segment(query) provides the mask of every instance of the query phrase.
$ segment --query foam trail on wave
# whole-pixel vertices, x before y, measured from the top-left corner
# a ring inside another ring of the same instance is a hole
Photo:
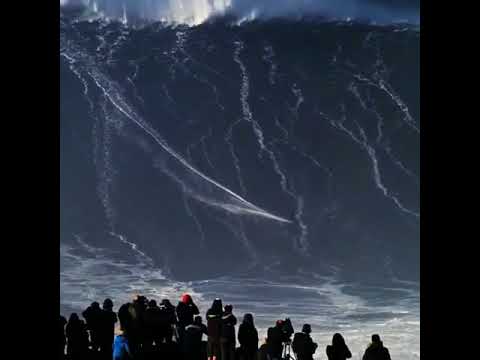
[[[172,60],[172,64],[170,64],[169,69],[170,76],[172,80],[176,80],[176,68],[180,68],[183,72],[183,73],[192,77],[199,82],[209,87],[212,91],[215,97],[216,104],[222,112],[226,108],[221,104],[219,92],[216,85],[215,85],[202,76],[200,76],[198,71],[192,71],[185,65],[189,62],[226,81],[230,81],[217,71],[208,65],[197,60],[186,50],[186,44],[188,37],[186,29],[175,31],[175,36],[176,38],[174,47],[169,53]],[[179,54],[183,55],[183,60],[181,60]]]
[[[102,161],[103,169],[101,169],[97,159],[99,145],[96,137],[94,140],[94,153],[95,157],[94,162],[96,165],[100,180],[97,188],[105,213],[110,230],[110,234],[119,239],[122,243],[126,244],[137,254],[151,262],[151,259],[138,249],[136,245],[128,241],[123,235],[119,234],[114,231],[115,225],[114,226],[115,212],[113,206],[111,205],[110,192],[114,172],[111,163],[111,155],[110,151],[111,141],[111,127],[112,121],[106,110],[105,102],[102,107],[105,119],[102,143],[103,147],[102,155]],[[94,110],[94,103],[89,94],[89,88],[88,83],[79,70],[74,65],[76,61],[75,59],[66,55],[64,56],[69,62],[71,71],[75,74],[82,84],[84,88],[83,94],[89,105],[89,114],[96,119],[93,129],[93,136],[98,137],[99,120]]]
[[[207,135],[203,135],[200,140],[202,148],[202,151],[207,162],[212,169],[213,170],[215,170],[215,167],[209,156],[207,147],[206,143],[206,139],[212,136],[212,128],[209,129],[209,134]]]
[[[205,85],[211,89],[214,95],[216,104],[222,112],[226,109],[220,102],[219,92],[216,86],[209,81],[205,78],[199,75],[197,71],[190,71],[186,64],[188,61],[218,75],[220,75],[217,71],[213,69],[209,66],[194,59],[186,49],[185,46],[188,39],[187,33],[184,31],[177,31],[176,34],[177,39],[176,43],[176,47],[174,52],[179,52],[184,55],[185,59],[182,63],[184,70],[197,81]]]
[[[65,54],[64,57],[67,61],[69,63],[69,67],[70,69],[75,75],[82,84],[83,88],[83,93],[84,97],[87,101],[89,106],[89,110],[92,115],[94,111],[94,106],[93,102],[90,98],[89,93],[89,86],[87,81],[81,73],[75,66],[76,60],[72,57],[68,56],[68,54]]]
[[[233,129],[243,120],[239,119],[232,123],[227,130],[226,134],[224,138],[229,147],[233,160],[237,175],[237,179],[242,192],[243,196],[246,196],[247,192],[246,186],[245,186],[242,175],[240,166],[240,162],[235,150],[234,144],[232,139],[233,135]]]
[[[307,239],[308,233],[308,226],[302,220],[304,204],[304,199],[295,192],[292,186],[291,190],[287,189],[285,176],[281,171],[274,156],[272,160],[274,162],[275,170],[281,177],[281,183],[283,191],[285,192],[295,199],[297,206],[295,214],[295,217],[299,224],[301,231],[299,242],[306,253],[309,246]],[[275,117],[275,124],[280,130],[283,135],[283,139],[274,139],[270,144],[274,144],[279,142],[289,146],[291,150],[299,154],[307,159],[315,166],[327,174],[328,178],[328,194],[333,196],[333,174],[331,170],[323,165],[311,155],[300,149],[296,145],[289,143],[289,133],[281,123],[279,122],[278,117]],[[273,151],[269,150],[271,157],[274,155]]]
[[[332,120],[324,114],[320,114],[327,119],[333,127],[346,133],[353,141],[359,145],[366,151],[372,162],[372,166],[374,173],[374,180],[375,184],[385,197],[393,201],[399,210],[413,216],[418,219],[420,218],[420,214],[405,207],[396,196],[392,194],[384,184],[381,175],[375,149],[369,143],[365,132],[356,120],[353,120],[359,131],[361,139],[359,138],[350,130],[345,127],[344,123],[346,119],[345,111],[345,107],[343,104],[342,109],[343,117],[341,121],[334,121]]]
[[[220,223],[225,226],[225,228],[229,230],[234,236],[236,238],[240,241],[248,253],[252,261],[252,263],[248,266],[249,268],[256,265],[258,263],[259,257],[252,243],[248,238],[245,232],[243,223],[240,218],[235,218],[236,225],[226,220],[217,217],[213,218]]]
[[[308,233],[308,227],[303,220],[303,198],[292,192],[287,189],[286,178],[279,165],[273,152],[266,146],[264,133],[262,127],[254,117],[248,101],[250,94],[250,78],[247,69],[240,56],[244,48],[244,43],[238,40],[235,44],[234,61],[239,65],[241,73],[240,102],[242,106],[243,120],[251,124],[253,132],[260,147],[259,158],[263,152],[268,154],[273,164],[275,172],[280,176],[282,189],[286,193],[296,201],[297,208],[296,206],[295,218],[299,225],[301,231],[298,240],[300,247],[300,251],[305,254],[308,253],[309,244],[307,239]],[[298,96],[297,103],[295,108],[298,114],[298,109],[303,101],[303,97],[300,90],[300,93],[294,92]]]
[[[355,83],[352,82],[348,87],[349,91],[353,93],[358,100],[364,110],[374,113],[378,120],[377,125],[378,136],[377,139],[377,143],[381,142],[383,135],[382,129],[384,125],[384,121],[382,116],[378,112],[376,108],[367,106],[357,87]],[[418,186],[418,182],[419,184],[418,176],[410,170],[393,154],[390,146],[386,145],[384,148],[385,151],[394,164],[403,172],[409,177],[413,179]]]
[[[280,130],[283,133],[284,137],[283,141],[287,142],[289,138],[289,133],[286,128],[282,125],[278,119],[278,117],[275,117],[275,124]]]
[[[380,143],[382,141],[383,135],[384,120],[383,118],[375,107],[376,106],[367,106],[364,99],[363,98],[360,93],[358,88],[355,83],[351,82],[347,89],[356,97],[360,104],[362,108],[366,111],[372,112],[375,116],[377,119],[377,143]],[[373,101],[373,99],[370,100]]]
[[[300,230],[300,234],[298,239],[299,249],[303,254],[308,254],[308,252],[310,245],[308,241],[308,228],[302,217],[303,215],[303,207],[304,205],[303,198],[297,194],[294,190],[289,189],[286,173],[281,167],[279,163],[275,154],[274,150],[267,148],[266,152],[267,152],[271,160],[273,165],[274,171],[280,178],[280,184],[282,191],[292,198],[296,204],[295,218],[299,224]]]
[[[103,101],[100,105],[101,114],[96,114],[94,102],[90,97],[88,83],[85,78],[80,74],[83,72],[89,74],[88,69],[87,70],[74,66],[79,62],[86,59],[85,54],[80,53],[78,50],[70,57],[63,48],[61,55],[68,60],[72,71],[77,76],[84,86],[84,94],[89,104],[89,113],[94,119],[93,131],[94,160],[99,180],[97,187],[97,192],[104,209],[110,235],[116,238],[122,243],[128,246],[136,255],[138,260],[142,263],[153,265],[153,260],[138,248],[136,244],[130,241],[123,235],[117,232],[116,227],[116,215],[115,210],[112,204],[111,195],[112,187],[114,182],[115,172],[112,162],[112,155],[111,150],[113,138],[112,131],[115,127],[119,131],[122,127],[122,121],[113,114],[108,111],[108,100],[106,96],[102,97]],[[103,131],[102,135],[98,134],[100,129],[102,113],[103,115]],[[69,43],[66,39],[62,37],[61,44]],[[118,39],[125,36],[124,30]],[[106,39],[100,38],[101,44]],[[120,43],[117,38],[116,45]],[[101,157],[100,154],[100,143],[101,145]]]
[[[264,136],[263,131],[259,123],[254,118],[249,104],[248,99],[250,95],[250,81],[246,66],[241,59],[240,56],[241,53],[244,48],[244,43],[238,40],[235,44],[234,61],[239,65],[241,73],[240,101],[242,106],[243,120],[251,124],[253,132],[256,138],[260,148],[259,156],[264,151],[266,151],[264,140]]]
[[[239,213],[238,210],[233,207],[229,208],[227,204],[213,202],[203,197],[194,191],[182,180],[165,166],[162,161],[156,163],[155,167],[159,168],[160,170],[181,186],[184,195],[187,194],[194,199],[200,202],[213,206],[227,210],[228,213]],[[247,237],[243,228],[243,223],[238,218],[239,230],[235,229],[231,223],[221,221],[235,236],[240,241],[247,251],[251,259],[256,262],[258,258],[255,248]],[[203,237],[204,244],[201,245],[206,246],[205,237]],[[198,220],[198,225],[201,229],[201,224]],[[217,217],[216,220],[220,221]],[[203,235],[203,228],[202,233]]]
[[[184,204],[187,214],[187,215],[191,217],[195,224],[200,235],[200,245],[204,248],[206,245],[205,235],[203,229],[201,222],[199,220],[192,209],[189,204],[189,200],[186,195],[186,189],[184,184],[182,187],[182,192]]]
[[[419,185],[419,176],[405,166],[400,159],[397,158],[394,154],[390,146],[385,146],[385,150],[387,154],[395,165],[398,167],[409,177],[418,185]]]
[[[166,98],[167,98],[170,103],[175,104],[176,102],[172,96],[171,95],[166,84],[163,84],[162,86],[162,90]]]
[[[380,78],[375,82],[361,74],[354,74],[353,76],[360,81],[364,82],[381,90],[389,96],[404,115],[403,119],[406,124],[416,132],[420,134],[420,130],[417,124],[411,115],[408,107],[403,101],[400,97],[395,91],[384,79]]]
[[[139,70],[139,66],[135,61],[134,63],[135,69],[133,75],[129,76],[126,77],[126,79],[131,85],[134,97],[136,98],[139,104],[140,105],[144,106],[145,104],[144,100],[143,99],[139,94],[138,90],[135,84],[135,79],[137,78]]]
[[[298,87],[299,86],[295,83],[294,83],[291,90],[293,94],[294,94],[296,98],[296,102],[294,108],[293,107],[295,117],[297,121],[299,118],[299,111],[300,107],[304,102],[305,100],[302,91],[302,89]]]
[[[269,70],[268,77],[270,85],[273,86],[276,84],[276,76],[278,68],[277,64],[274,62],[275,54],[274,50],[272,45],[268,45],[264,47],[264,54],[262,57],[265,62],[269,65]]]
[[[94,82],[97,87],[115,108],[127,118],[135,124],[154,140],[157,144],[189,171],[230,196],[241,204],[241,206],[227,204],[222,208],[227,209],[236,209],[235,213],[239,213],[256,215],[280,222],[287,223],[291,221],[268,212],[254,205],[232,191],[201,172],[189,164],[182,156],[172,149],[150,125],[133,110],[123,97],[120,91],[115,83],[107,78],[98,68],[95,64],[94,60],[89,58],[87,55],[82,53],[82,57],[87,62],[84,66],[86,71]],[[64,51],[60,54],[65,57],[72,57]],[[219,204],[213,200],[212,204]]]
[[[111,189],[113,182],[114,172],[112,164],[112,158],[111,150],[112,136],[111,129],[113,122],[108,112],[106,98],[101,107],[102,108],[104,119],[103,125],[102,152],[101,164],[97,170],[99,180],[97,188],[106,216],[109,227],[113,233],[115,221],[115,212],[110,200]]]
[[[104,129],[102,142],[103,148],[101,166],[98,167],[98,171],[99,183],[97,188],[102,204],[104,208],[108,224],[110,230],[109,234],[117,239],[122,243],[126,245],[136,254],[139,261],[152,265],[154,260],[140,250],[136,244],[128,240],[127,237],[121,234],[116,231],[116,215],[114,207],[112,204],[111,195],[113,185],[115,177],[115,171],[112,162],[112,153],[111,149],[113,140],[112,133],[113,128],[121,128],[121,120],[113,118],[111,113],[108,111],[107,106],[108,104],[105,96],[101,107],[103,112],[104,122]]]
[[[103,76],[104,75],[94,70],[89,72],[92,77],[99,88],[107,97],[114,106],[129,119],[139,126],[143,130],[155,140],[155,142],[193,173],[227,193],[246,206],[245,212],[259,215],[261,213],[264,217],[283,222],[289,222],[289,220],[285,219],[269,213],[252,204],[222,185],[210,178],[191,166],[186,160],[168,146],[155,130],[154,130],[139,117],[133,111],[124,101],[114,87],[113,84],[108,82]]]
[[[209,155],[208,152],[206,142],[207,139],[212,136],[212,129],[210,126],[208,133],[201,136],[199,140],[187,146],[187,150],[186,151],[188,158],[188,159],[192,164],[194,163],[193,158],[191,154],[192,149],[197,148],[195,147],[201,146],[203,156],[205,160],[209,166],[213,171],[215,171],[215,167],[211,160]]]

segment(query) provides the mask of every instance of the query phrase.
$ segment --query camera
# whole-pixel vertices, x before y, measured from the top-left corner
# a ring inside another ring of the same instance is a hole
[[[282,332],[284,333],[286,341],[285,339],[285,342],[291,343],[291,336],[293,335],[294,331],[292,324],[289,318],[286,318],[283,322],[282,328]]]

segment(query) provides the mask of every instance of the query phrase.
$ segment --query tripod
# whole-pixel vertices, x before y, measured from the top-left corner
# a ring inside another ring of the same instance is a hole
[[[294,353],[293,352],[293,357],[291,354],[291,343],[290,341],[284,343],[283,355],[282,359],[287,360],[292,360],[292,359],[296,360],[296,357]]]

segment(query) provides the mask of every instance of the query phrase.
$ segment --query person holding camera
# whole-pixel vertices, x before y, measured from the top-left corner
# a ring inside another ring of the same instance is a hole
[[[313,356],[318,346],[316,343],[314,343],[310,335],[311,331],[311,326],[308,324],[304,324],[302,328],[302,332],[296,333],[293,340],[292,344],[292,348],[296,356],[297,360],[313,360]]]
[[[267,332],[267,351],[269,356],[271,360],[282,360],[282,355],[284,343],[290,343],[291,334],[286,328],[288,324],[286,320],[277,320],[275,327],[270,327]]]

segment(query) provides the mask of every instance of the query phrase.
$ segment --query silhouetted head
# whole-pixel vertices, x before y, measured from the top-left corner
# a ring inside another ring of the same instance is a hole
[[[229,314],[232,313],[233,309],[233,306],[231,304],[227,304],[224,309],[225,313]]]
[[[190,295],[186,293],[181,296],[181,302],[185,304],[190,304],[192,301],[192,299]]]
[[[340,346],[346,343],[343,337],[340,333],[335,333],[333,336],[332,341],[332,345],[335,346]]]
[[[147,303],[147,299],[146,297],[141,295],[137,295],[134,299],[133,303],[136,304],[146,305]]]
[[[149,307],[156,307],[157,305],[156,301],[152,299],[152,300],[149,301],[148,304]]]
[[[276,327],[279,328],[283,327],[284,323],[284,320],[277,320],[276,323]]]
[[[213,312],[217,314],[221,314],[223,310],[222,300],[219,298],[217,298],[213,301],[211,309],[212,311]]]
[[[120,329],[124,331],[132,319],[131,309],[133,309],[133,307],[131,303],[126,303],[122,305],[121,305],[118,311],[118,316],[120,327]]]
[[[310,324],[304,324],[302,328],[302,332],[308,334],[310,334],[312,330],[311,331],[311,327]]]
[[[103,305],[103,309],[108,310],[112,310],[113,308],[113,301],[109,298],[108,298],[104,300]]]
[[[90,306],[91,306],[92,309],[98,310],[100,309],[100,305],[99,303],[95,301],[96,302],[92,302]]]
[[[69,322],[76,322],[80,320],[77,314],[78,313],[71,313],[70,317],[69,318]]]
[[[171,307],[173,306],[170,301],[169,299],[162,299],[161,304],[162,305],[166,307]]]
[[[372,342],[373,343],[377,344],[382,342],[381,341],[379,334],[378,336],[378,334],[374,334],[374,336],[373,334],[371,338]]]
[[[202,317],[200,316],[195,316],[194,320],[194,324],[197,325],[201,325],[202,323]]]
[[[252,314],[250,313],[248,313],[244,315],[243,322],[245,323],[253,326],[254,324],[254,319]]]

